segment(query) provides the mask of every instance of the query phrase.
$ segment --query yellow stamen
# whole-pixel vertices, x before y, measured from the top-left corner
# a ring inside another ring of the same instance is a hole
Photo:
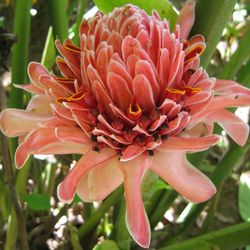
[[[66,43],[64,46],[67,50],[72,51],[78,53],[82,52],[81,51],[80,48],[76,46],[69,43]]]
[[[137,115],[141,113],[142,111],[140,107],[137,103],[133,104],[135,103],[131,103],[129,106],[129,113],[136,116]]]
[[[184,88],[192,92],[193,93],[198,93],[202,91],[201,88],[197,88],[187,87],[187,86]]]
[[[186,90],[182,90],[173,88],[166,88],[166,91],[173,94],[179,94],[184,95],[186,92]]]

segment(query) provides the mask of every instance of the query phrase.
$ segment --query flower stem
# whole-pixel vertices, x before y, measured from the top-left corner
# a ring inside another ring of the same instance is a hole
[[[201,65],[205,68],[207,67],[211,59],[225,27],[237,1],[235,0],[197,0],[196,9],[196,19],[190,35],[202,34],[205,38],[206,42],[206,49],[201,56]]]
[[[178,194],[175,190],[171,189],[172,190],[166,190],[162,195],[154,211],[150,217],[150,224],[153,229],[162,218],[169,207],[171,206],[173,201],[175,200],[178,195]]]
[[[247,245],[250,244],[250,239],[249,235],[250,227],[250,222],[245,222],[247,223],[243,223],[225,228],[200,236],[185,241],[180,243],[164,247],[158,250],[186,250],[191,249],[195,250],[202,249],[218,249],[225,250],[238,249]]]
[[[15,13],[14,32],[17,38],[17,43],[13,46],[12,55],[12,83],[18,84],[22,84],[27,83],[27,75],[26,70],[28,62],[28,55],[30,35],[30,26],[31,18],[30,11],[32,3],[32,0],[17,0],[16,3]],[[23,90],[16,88],[11,89],[11,91],[9,107],[22,108],[23,104]]]
[[[15,185],[15,181],[12,169],[12,162],[10,156],[7,138],[3,135],[1,137],[2,146],[2,150],[3,164],[5,178],[8,185],[10,195],[15,214],[13,213],[13,209],[10,216],[12,216],[11,221],[11,225],[17,225],[19,232],[20,239],[22,247],[23,250],[29,250],[28,239],[27,235],[25,218],[22,209],[19,198],[18,197]],[[6,106],[6,99],[5,92],[1,79],[0,88],[0,109],[3,110]],[[9,227],[9,229],[8,233],[13,232],[10,234],[16,236],[16,230],[15,232],[14,227]],[[10,244],[12,249],[13,245],[13,238],[11,239],[12,243],[8,244],[11,242],[7,240],[5,249],[7,250],[7,248]],[[8,239],[10,239],[9,235],[7,234]]]
[[[68,20],[66,10],[66,1],[64,0],[47,0],[48,7],[52,24],[53,28],[53,30],[54,38],[58,38],[62,41],[67,38],[68,34]]]

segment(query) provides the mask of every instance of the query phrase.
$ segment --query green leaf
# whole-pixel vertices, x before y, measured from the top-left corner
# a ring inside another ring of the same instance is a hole
[[[160,179],[158,179],[155,185],[156,185],[156,189],[159,190],[165,190],[163,189],[167,190],[170,190],[171,189],[169,185],[164,181]]]
[[[115,242],[110,240],[105,240],[99,244],[98,244],[92,249],[95,250],[119,250],[119,249]]]
[[[40,194],[32,193],[34,194],[26,195],[25,200],[30,208],[35,211],[44,211],[49,209],[50,207],[50,199],[48,195]]]
[[[239,210],[241,216],[244,221],[250,221],[250,171],[243,173],[240,178],[239,191],[239,196],[238,200]]]
[[[196,6],[196,13],[195,11],[196,16],[195,23],[190,35],[201,34],[205,37],[207,46],[205,51],[201,56],[201,65],[206,68],[209,63],[216,48],[216,46],[220,39],[223,31],[226,25],[236,3],[236,0],[198,0]]]
[[[170,2],[166,0],[155,0],[153,1],[145,0],[99,0],[94,0],[95,3],[100,10],[106,13],[107,13],[113,10],[113,8],[117,7],[122,6],[129,3],[132,4],[136,5],[143,9],[149,14],[151,14],[151,12],[154,8],[157,11],[162,18],[166,18],[170,23],[170,24],[172,28],[175,23],[177,18],[177,14],[173,8],[172,4],[170,4]]]
[[[51,69],[53,66],[55,62],[56,52],[54,43],[54,39],[52,31],[52,27],[50,25],[48,32],[46,40],[45,45],[42,56],[41,62],[47,69]]]

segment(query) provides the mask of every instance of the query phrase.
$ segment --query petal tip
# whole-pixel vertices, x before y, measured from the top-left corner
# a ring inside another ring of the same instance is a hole
[[[60,201],[64,203],[70,204],[72,201],[73,199],[74,198],[69,196],[68,197],[67,192],[64,188],[61,182],[57,187],[57,195]]]

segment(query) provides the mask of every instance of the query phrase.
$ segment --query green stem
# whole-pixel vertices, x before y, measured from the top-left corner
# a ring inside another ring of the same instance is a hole
[[[247,245],[250,244],[250,239],[249,235],[250,229],[250,222],[244,223],[232,226],[219,230],[188,240],[180,243],[158,249],[161,250],[189,250],[187,249],[197,250],[201,249],[205,250],[214,249],[227,250],[238,249]]]
[[[129,250],[130,248],[131,241],[132,239],[128,231],[125,220],[126,208],[126,202],[124,198],[123,199],[116,222],[114,228],[114,235],[113,237],[115,241],[119,247],[120,250]]]
[[[45,171],[46,173],[45,186],[45,191],[46,189],[45,193],[49,195],[47,196],[52,196],[53,194],[55,181],[56,169],[56,165],[54,164],[47,164]]]
[[[10,223],[8,229],[5,245],[5,250],[12,249],[15,245],[17,233],[16,229],[18,229],[22,248],[24,250],[29,250],[28,239],[26,227],[26,223],[21,204],[17,191],[15,184],[15,180],[12,167],[12,163],[9,150],[7,137],[1,134],[0,139],[1,143],[2,155],[4,175],[4,178],[8,186],[9,190],[10,197],[12,202],[12,208],[11,215],[13,218],[10,217]],[[0,110],[3,110],[6,106],[6,101],[5,90],[2,84],[2,80],[0,78]]]
[[[225,27],[236,3],[236,0],[197,0],[196,9],[195,13],[196,17],[195,23],[191,32],[191,35],[201,34],[205,37],[206,41],[206,49],[201,56],[201,64],[205,69],[209,63],[211,59]]]
[[[4,249],[5,250],[15,250],[16,248],[17,230],[17,221],[15,211],[13,207],[12,207],[9,215],[8,222],[8,229],[5,242]]]
[[[13,46],[12,55],[12,83],[19,84],[23,84],[27,82],[27,75],[26,70],[28,62],[28,55],[30,35],[30,24],[31,18],[30,11],[32,3],[32,0],[17,0],[16,3],[15,13],[14,32],[17,38],[17,43]],[[11,89],[10,102],[9,107],[22,108],[23,104],[23,90],[16,88]]]
[[[175,200],[178,195],[178,194],[175,190],[171,189],[171,190],[164,191],[164,192],[161,197],[161,198],[158,203],[154,211],[150,217],[150,223],[152,228],[154,228],[157,224],[163,217],[166,211],[171,205],[174,200]]]
[[[114,192],[105,200],[103,202],[100,206],[97,211],[95,211],[91,217],[80,227],[78,232],[79,238],[82,238],[95,227],[108,209],[116,203],[121,197],[123,193],[123,187],[121,186]]]
[[[64,0],[47,0],[51,21],[52,22],[54,38],[58,38],[62,41],[67,38],[68,34],[68,22],[66,10],[66,1]]]

